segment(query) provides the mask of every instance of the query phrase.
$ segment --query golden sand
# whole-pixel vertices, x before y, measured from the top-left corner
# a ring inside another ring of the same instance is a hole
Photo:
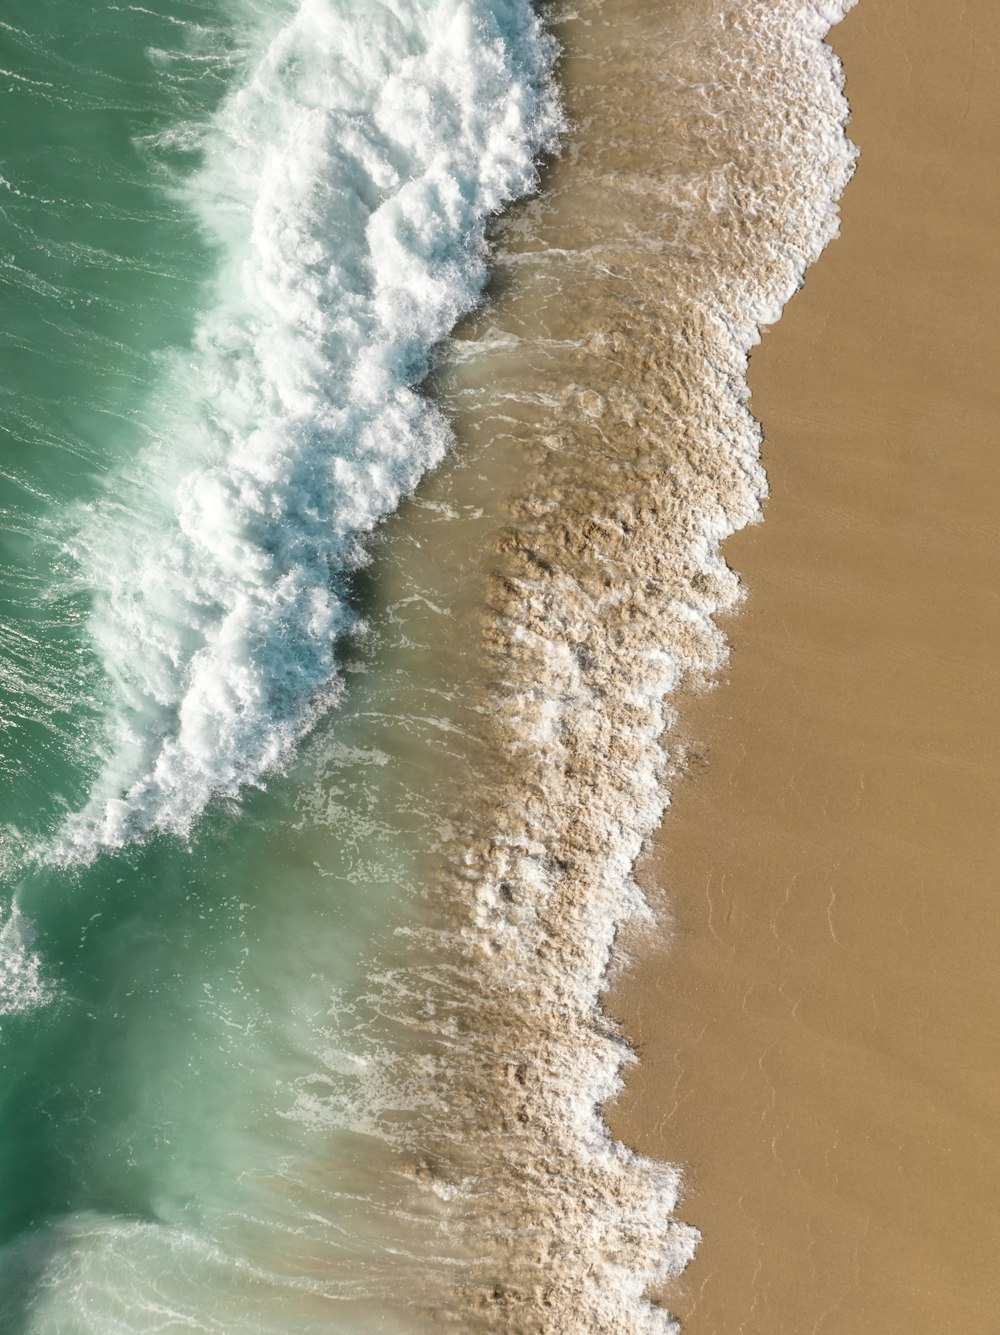
[[[687,732],[705,743],[706,767],[678,788],[647,868],[647,881],[668,888],[674,939],[649,948],[613,1001],[642,1055],[611,1123],[632,1145],[686,1164],[685,1216],[705,1234],[696,1260],[668,1299],[690,1335],[841,1335],[1000,1330],[1000,946],[1000,689],[1000,559],[997,548],[1000,501],[1000,10],[988,0],[862,0],[831,38],[845,65],[860,167],[842,202],[842,234],[808,275],[805,288],[751,359],[753,406],[764,427],[771,492],[765,523],[730,539],[725,552],[748,586],[749,602],[725,627],[734,647],[726,684],[682,707]]]

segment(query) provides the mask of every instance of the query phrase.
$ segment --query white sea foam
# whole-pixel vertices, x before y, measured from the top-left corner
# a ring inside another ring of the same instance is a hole
[[[33,930],[30,922],[14,904],[0,923],[0,1017],[31,1010],[48,1003],[54,995],[52,988],[44,977],[41,959],[33,948]]]
[[[216,792],[232,795],[282,764],[336,681],[336,640],[354,624],[342,579],[363,560],[359,542],[442,456],[450,439],[445,419],[417,390],[433,347],[477,300],[486,276],[484,230],[490,216],[535,184],[535,159],[557,129],[558,114],[548,77],[553,52],[527,0],[303,0],[281,28],[256,39],[244,75],[201,135],[204,162],[183,191],[219,252],[219,276],[189,352],[171,355],[151,420],[150,439],[82,517],[72,545],[85,583],[96,592],[91,634],[111,684],[104,763],[84,809],[67,820],[49,855],[60,861],[82,860],[156,829],[186,830]]]

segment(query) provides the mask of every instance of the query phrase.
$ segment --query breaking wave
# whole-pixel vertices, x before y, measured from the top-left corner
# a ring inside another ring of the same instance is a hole
[[[492,215],[536,184],[536,159],[558,128],[558,109],[548,78],[554,50],[527,0],[427,0],[409,4],[304,0],[277,30],[253,37],[244,73],[207,126],[173,126],[163,139],[201,150],[202,164],[181,190],[218,251],[218,275],[189,351],[172,354],[148,426],[149,438],[80,518],[72,545],[83,585],[97,592],[90,633],[111,685],[102,766],[84,809],[67,820],[53,849],[56,861],[79,861],[158,829],[185,831],[215,793],[232,794],[282,765],[329,695],[337,674],[336,644],[355,624],[344,581],[364,560],[360,541],[444,454],[451,436],[443,415],[415,388],[428,371],[430,352],[479,297],[486,277],[485,227]]]

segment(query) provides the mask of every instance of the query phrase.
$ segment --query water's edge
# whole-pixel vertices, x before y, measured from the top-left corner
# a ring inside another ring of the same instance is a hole
[[[53,1162],[80,1156],[0,1268],[26,1283],[17,1330],[58,1331],[67,1311],[85,1330],[125,1332],[169,1301],[178,1319],[275,1332],[363,1328],[626,1332],[674,1330],[671,1315],[648,1297],[691,1259],[697,1231],[675,1220],[681,1175],[614,1142],[600,1114],[634,1054],[600,1005],[621,927],[649,915],[633,871],[685,758],[668,740],[679,684],[712,681],[728,652],[714,619],[742,596],[719,545],[759,513],[765,485],[745,378],[749,350],[837,229],[836,201],[852,169],[841,73],[823,39],[848,0],[725,1],[689,0],[662,16],[638,0],[553,13],[569,129],[540,193],[495,224],[488,299],[435,355],[427,401],[413,393],[433,345],[481,291],[485,218],[535,181],[535,156],[558,119],[543,90],[552,51],[527,6],[448,4],[457,29],[421,7],[405,40],[425,53],[388,88],[438,107],[441,149],[473,182],[455,194],[391,98],[366,109],[381,137],[356,135],[319,65],[340,42],[366,70],[378,34],[351,48],[349,19],[309,5],[260,56],[254,85],[221,102],[198,191],[209,231],[230,258],[188,363],[166,361],[162,439],[80,516],[75,553],[93,584],[115,573],[92,634],[115,689],[105,750],[51,863],[25,891],[41,957],[14,907],[0,945],[25,970],[13,982],[41,1015],[39,1031],[70,1075],[63,1082],[96,1127],[45,1151]],[[365,209],[388,201],[384,284],[344,279],[332,172],[337,189],[361,172]],[[230,811],[219,801],[288,760],[329,670],[333,628],[353,628],[339,646],[348,685],[280,778]],[[321,533],[330,483],[315,462],[333,453],[346,499],[334,537]],[[431,214],[468,237],[450,267],[427,230]],[[337,310],[343,355],[330,370],[329,282],[353,293]],[[68,983],[58,997],[34,964],[61,953]],[[275,188],[250,198],[233,186],[234,165]],[[305,178],[286,179],[290,142],[309,148]],[[464,446],[416,483],[447,442],[447,418]],[[456,62],[479,73],[457,102],[449,83]],[[116,1274],[129,1273],[135,1292],[112,1320]],[[222,418],[189,390],[193,377],[219,396]],[[336,412],[321,391],[327,371],[347,395]],[[493,29],[513,22],[512,67]],[[274,82],[280,84],[278,135],[267,135]],[[430,292],[433,327],[409,318]],[[500,126],[483,114],[506,89]],[[228,281],[249,264],[251,295]],[[178,1260],[161,1292],[163,1248]],[[401,238],[415,243],[414,266],[400,261]],[[195,443],[178,461],[172,431]]]

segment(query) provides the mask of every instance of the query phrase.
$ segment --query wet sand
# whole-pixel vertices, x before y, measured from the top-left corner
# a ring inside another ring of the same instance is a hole
[[[690,1335],[850,1335],[996,1330],[1000,1268],[1000,981],[998,977],[1000,814],[1000,573],[998,569],[1000,365],[1000,11],[986,0],[862,0],[831,38],[845,65],[860,167],[842,202],[842,233],[808,275],[805,287],[751,358],[752,406],[764,425],[771,492],[765,521],[728,541],[725,556],[744,578],[749,600],[725,625],[734,653],[719,690],[683,701],[680,723],[706,760],[679,785],[642,879],[668,893],[673,923],[659,943],[639,940],[637,964],[611,1000],[642,1055],[610,1120],[614,1131],[640,1150],[685,1164],[688,1191],[680,1214],[704,1232],[698,1258],[666,1297]]]

